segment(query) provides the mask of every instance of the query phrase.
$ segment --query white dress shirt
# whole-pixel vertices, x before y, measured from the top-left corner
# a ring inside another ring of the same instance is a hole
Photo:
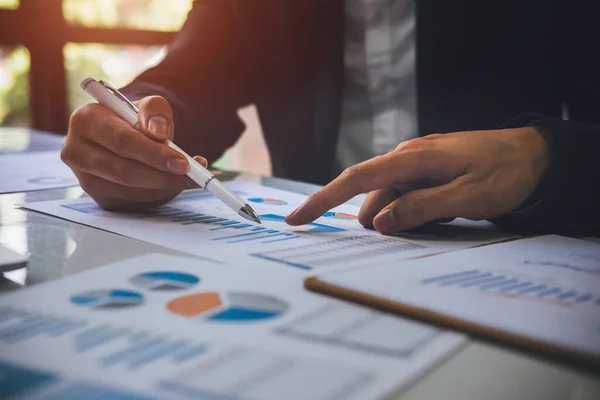
[[[415,61],[416,57],[414,0],[345,0],[345,89],[343,99],[341,124],[336,156],[338,167],[344,168],[392,150],[401,142],[417,136],[416,82]]]

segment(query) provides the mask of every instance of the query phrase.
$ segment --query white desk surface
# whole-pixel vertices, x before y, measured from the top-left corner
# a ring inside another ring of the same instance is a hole
[[[600,400],[600,376],[566,366],[511,349],[477,340],[471,340],[467,346],[433,369],[409,387],[390,398],[406,400],[426,399],[463,400],[473,399],[496,400]],[[4,279],[0,274],[0,293],[57,278],[119,260],[137,256],[150,251],[171,254],[180,254],[175,251],[51,217],[15,208],[15,204],[33,201],[80,197],[83,193],[80,188],[69,188],[43,191],[0,195],[0,243],[18,252],[31,254],[27,268],[6,273]],[[243,174],[234,179],[247,180],[273,187],[305,194],[312,194],[319,186],[274,178],[249,176]],[[38,145],[23,146],[24,139],[13,140],[23,152]],[[353,199],[353,203],[360,204],[362,196]],[[14,131],[20,135],[27,134],[23,131]],[[31,142],[39,139],[32,136]]]

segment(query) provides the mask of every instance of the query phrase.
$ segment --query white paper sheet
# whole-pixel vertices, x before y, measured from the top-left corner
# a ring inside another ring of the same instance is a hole
[[[463,336],[307,292],[296,277],[272,269],[233,267],[196,259],[150,254],[34,286],[0,297],[0,399],[94,398],[161,399],[293,400],[376,399],[400,388],[446,357],[466,342]]]
[[[78,186],[78,180],[72,172],[69,167],[62,162],[58,151],[50,151],[48,152],[40,152],[9,154],[4,154],[0,155],[0,193],[8,193]]]
[[[89,198],[74,200],[33,203],[25,204],[24,207],[141,240],[235,265],[251,266],[258,265],[271,265],[298,272],[320,271],[379,263],[388,260],[398,260],[470,247],[494,242],[513,237],[499,232],[491,223],[459,220],[447,225],[441,225],[427,233],[384,236],[374,231],[363,228],[356,219],[359,207],[344,205],[329,212],[312,224],[299,227],[291,227],[283,222],[283,218],[304,201],[306,196],[241,182],[229,182],[229,187],[234,190],[256,210],[263,224],[252,224],[240,217],[207,191],[192,191],[186,193],[167,205],[147,214],[122,214],[103,211]]]
[[[520,240],[451,253],[425,259],[411,260],[399,265],[390,264],[323,275],[318,278],[324,282],[444,314],[551,344],[562,346],[573,351],[600,356],[600,244],[564,237],[552,235]]]
[[[11,250],[0,244],[0,272],[6,271],[10,271],[16,269],[21,268],[25,266],[27,262],[27,257]]]

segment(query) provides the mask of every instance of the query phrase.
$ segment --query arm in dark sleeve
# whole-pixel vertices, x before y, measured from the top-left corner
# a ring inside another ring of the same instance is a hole
[[[523,115],[512,120],[507,127],[520,127],[533,124],[544,134],[550,149],[550,164],[542,180],[526,205],[511,213],[492,220],[495,223],[508,230],[526,233],[551,233],[580,236],[600,236],[600,125],[585,124],[537,115]]]
[[[212,162],[216,159],[239,138],[244,126],[237,116],[237,109],[251,102],[251,96],[246,66],[251,65],[240,39],[240,24],[236,23],[236,2],[232,0],[196,0],[183,27],[170,45],[166,58],[155,67],[149,69],[121,90],[125,95],[133,99],[138,99],[151,95],[159,95],[167,99],[173,109],[175,128],[175,142],[191,155],[202,155]]]

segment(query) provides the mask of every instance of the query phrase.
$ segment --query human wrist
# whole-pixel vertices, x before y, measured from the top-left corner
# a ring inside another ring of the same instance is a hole
[[[550,150],[548,141],[542,127],[538,126],[527,126],[525,127],[513,129],[518,139],[519,146],[524,152],[525,156],[529,160],[528,167],[533,177],[540,179],[543,177],[550,164]]]

